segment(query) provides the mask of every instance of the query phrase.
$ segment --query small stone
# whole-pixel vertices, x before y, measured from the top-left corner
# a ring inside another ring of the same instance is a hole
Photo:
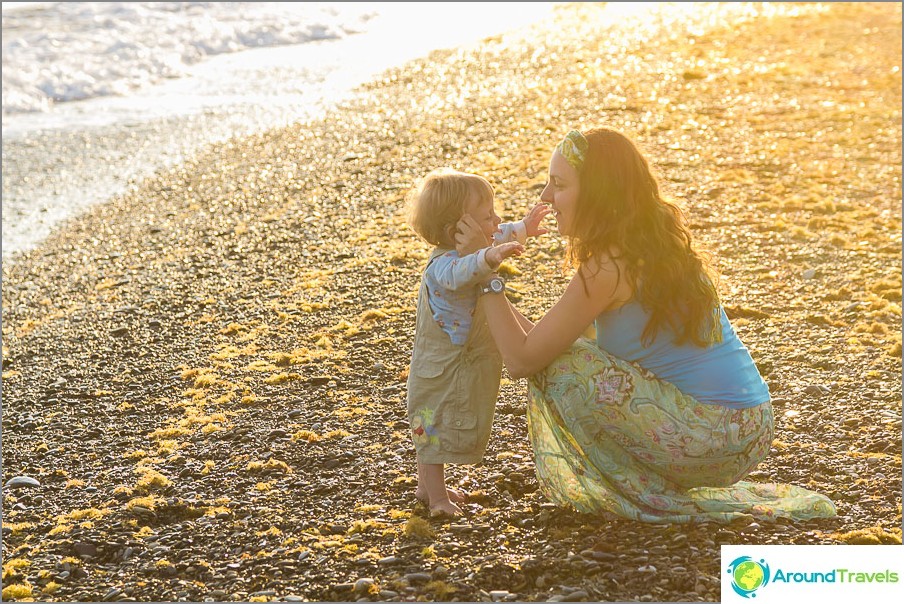
[[[359,578],[354,585],[354,591],[357,593],[364,593],[369,591],[371,587],[375,585],[375,580],[371,578]]]
[[[305,598],[301,596],[295,595],[288,595],[283,597],[283,600],[289,602],[304,602]]]
[[[417,585],[421,584],[426,583],[431,580],[432,576],[430,574],[421,572],[417,572],[415,573],[410,573],[406,574],[403,578],[407,580],[410,585]]]
[[[77,556],[89,556],[93,557],[97,555],[97,548],[93,545],[89,543],[81,542],[77,542],[72,546]]]
[[[394,565],[400,562],[398,558],[394,556],[388,556],[383,558],[378,559],[377,564],[384,566],[389,566]]]
[[[4,487],[8,489],[15,489],[29,487],[41,487],[40,482],[34,478],[22,475],[23,476],[16,476],[5,483]]]
[[[151,515],[154,513],[150,509],[143,506],[138,505],[134,505],[130,508],[135,514],[146,515]]]
[[[489,592],[490,597],[492,601],[501,601],[505,599],[509,594],[509,592],[505,590],[494,590]]]
[[[805,280],[809,280],[812,279],[816,277],[817,273],[816,269],[807,269],[809,270],[805,270],[802,274],[802,278]]]
[[[589,599],[589,595],[586,591],[582,590],[576,590],[564,596],[563,601],[570,602],[585,601]]]

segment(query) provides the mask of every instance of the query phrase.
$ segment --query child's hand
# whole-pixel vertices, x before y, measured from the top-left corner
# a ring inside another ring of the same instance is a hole
[[[487,262],[493,270],[497,269],[502,262],[507,258],[514,255],[521,255],[524,250],[524,246],[516,241],[514,242],[509,242],[497,245],[488,249],[486,253],[486,258]]]
[[[456,244],[456,249],[460,256],[464,256],[491,245],[491,241],[487,239],[476,220],[469,214],[465,214],[457,223],[455,232],[453,236]]]
[[[548,229],[541,227],[540,223],[551,211],[550,207],[544,203],[537,203],[530,211],[524,220],[527,237],[536,237],[540,235],[548,233]]]

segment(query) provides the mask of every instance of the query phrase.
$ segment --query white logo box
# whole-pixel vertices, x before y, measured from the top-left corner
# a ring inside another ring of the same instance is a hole
[[[861,545],[721,545],[721,600],[723,604],[748,602],[752,604],[800,603],[813,601],[817,598],[830,598],[830,602],[839,601],[850,602],[850,598],[861,598],[870,604],[895,603],[904,602],[904,545],[865,546]]]

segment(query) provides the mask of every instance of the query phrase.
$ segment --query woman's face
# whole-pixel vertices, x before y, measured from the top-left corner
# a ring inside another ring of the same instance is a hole
[[[549,171],[549,178],[546,186],[540,195],[540,200],[551,205],[557,224],[559,233],[566,236],[573,234],[573,226],[579,190],[579,173],[565,158],[559,151],[555,151],[551,157]]]

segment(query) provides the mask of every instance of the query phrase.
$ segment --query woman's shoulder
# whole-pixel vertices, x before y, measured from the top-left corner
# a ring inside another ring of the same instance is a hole
[[[589,294],[604,296],[611,298],[604,311],[614,310],[630,301],[634,296],[634,289],[628,278],[625,264],[623,260],[613,253],[602,253],[582,262],[578,269],[578,273],[586,285]]]
[[[579,263],[577,272],[586,280],[596,279],[597,280],[605,280],[617,278],[623,270],[623,266],[618,258],[610,254],[607,253],[595,255]]]

